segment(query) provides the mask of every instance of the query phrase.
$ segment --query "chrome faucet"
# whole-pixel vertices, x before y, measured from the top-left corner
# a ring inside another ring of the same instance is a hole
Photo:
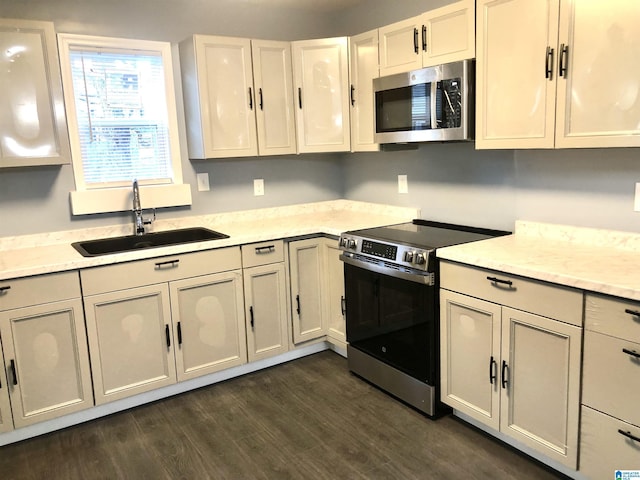
[[[133,181],[133,209],[132,209],[134,220],[134,235],[143,235],[145,232],[145,225],[148,225],[152,223],[152,220],[144,220],[142,213],[140,198],[140,194],[139,187],[137,179]],[[153,219],[155,219],[155,208],[154,213]]]

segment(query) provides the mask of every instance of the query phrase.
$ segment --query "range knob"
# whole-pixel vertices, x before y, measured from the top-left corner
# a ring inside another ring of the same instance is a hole
[[[414,259],[414,252],[412,251],[405,251],[403,258],[404,261],[410,263],[412,263]]]
[[[354,239],[348,239],[347,242],[347,248],[352,249],[356,249],[357,245],[357,241]]]
[[[339,240],[339,247],[346,247],[347,245],[347,239],[345,237],[341,237]]]
[[[425,253],[421,252],[422,253],[417,253],[415,256],[415,260],[414,260],[417,265],[422,265],[426,263],[426,258]]]

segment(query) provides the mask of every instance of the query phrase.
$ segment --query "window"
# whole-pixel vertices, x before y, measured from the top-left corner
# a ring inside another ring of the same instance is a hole
[[[171,49],[169,43],[59,34],[59,45],[76,189],[71,195],[72,211],[77,214],[127,210],[131,208],[131,187],[133,180],[138,179],[142,190],[141,199],[145,208],[191,204],[190,187],[182,184],[182,180],[174,86],[172,72]]]

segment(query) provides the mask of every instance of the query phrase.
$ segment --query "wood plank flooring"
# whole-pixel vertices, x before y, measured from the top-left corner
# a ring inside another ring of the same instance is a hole
[[[433,421],[349,373],[345,358],[328,351],[268,369],[29,440],[0,448],[0,479],[66,480],[113,479],[261,479],[394,479],[403,480],[418,479],[537,480],[565,478],[451,416]]]

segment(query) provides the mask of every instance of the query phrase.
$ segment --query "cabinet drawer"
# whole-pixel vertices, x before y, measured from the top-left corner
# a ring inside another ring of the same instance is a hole
[[[46,303],[80,297],[80,285],[77,271],[57,273],[4,281],[0,281],[0,311]]]
[[[244,245],[241,247],[242,253],[242,263],[244,268],[262,265],[284,261],[284,243],[281,239],[276,241],[264,242]]]
[[[636,342],[640,342],[640,302],[634,302],[614,297],[610,297],[592,294],[587,294],[585,298],[585,328],[589,330],[595,331],[623,339],[628,339]]]
[[[637,407],[640,403],[640,384],[637,380],[640,376],[640,359],[634,355],[640,356],[640,344],[627,341],[590,331],[586,331],[584,339],[583,380],[583,403],[589,406],[640,426],[640,411]]]
[[[241,259],[239,246],[156,258],[81,270],[80,274],[84,296],[91,295],[141,286],[171,281],[179,279],[232,270],[241,268]]]
[[[491,270],[451,263],[442,261],[440,268],[440,287],[493,302],[562,321],[578,326],[582,326],[583,293],[578,290]]]
[[[640,463],[639,456],[640,442],[635,441],[619,432],[619,430],[640,439],[640,428],[584,406],[582,408],[580,458],[579,471],[591,479],[613,479],[615,470],[638,470]]]

